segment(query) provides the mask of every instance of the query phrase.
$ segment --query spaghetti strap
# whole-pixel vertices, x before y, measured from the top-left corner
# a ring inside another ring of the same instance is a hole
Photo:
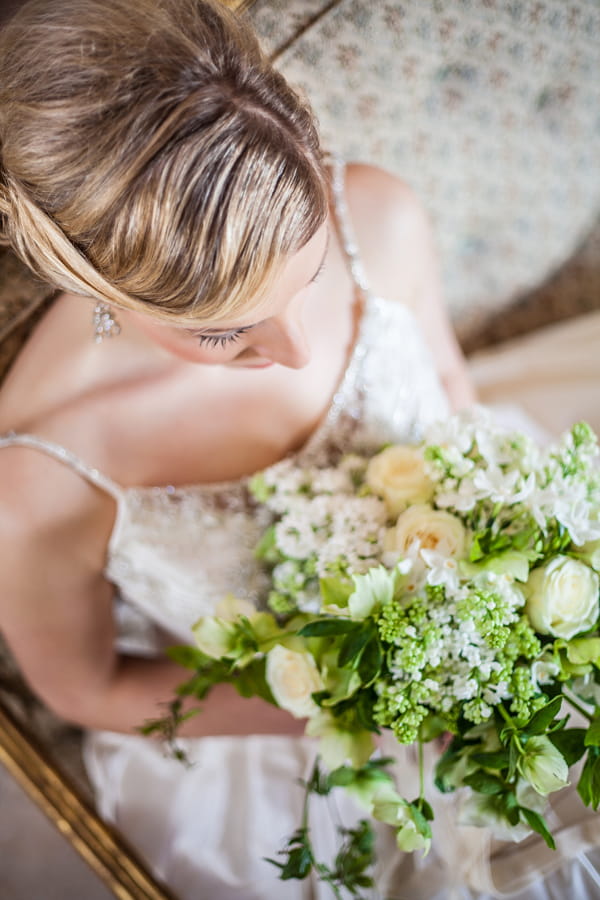
[[[355,283],[366,296],[370,296],[372,292],[370,285],[359,251],[352,224],[346,199],[345,186],[345,172],[346,168],[344,160],[336,155],[332,155],[332,192],[336,217],[344,250],[348,258],[351,275]]]
[[[94,468],[88,465],[71,452],[60,445],[31,434],[10,432],[4,435],[0,435],[0,449],[11,446],[22,446],[31,448],[44,453],[77,472],[81,476],[95,486],[111,495],[119,504],[123,497],[123,489],[111,479]]]

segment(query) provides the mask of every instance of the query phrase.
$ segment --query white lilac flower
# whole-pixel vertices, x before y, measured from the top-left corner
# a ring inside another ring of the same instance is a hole
[[[474,436],[474,429],[467,420],[467,416],[462,413],[444,420],[432,423],[426,430],[425,439],[426,444],[437,446],[443,449],[448,447],[457,449],[462,455],[466,455],[471,448]]]
[[[474,473],[473,484],[477,494],[477,499],[490,500],[495,503],[502,503],[508,505],[519,503],[531,496],[534,488],[534,482],[530,476],[527,480],[523,481],[521,474],[516,470],[505,472],[496,465],[491,465],[486,469],[479,469]]]
[[[459,569],[457,561],[451,557],[446,557],[432,550],[421,549],[420,554],[427,566],[428,570],[426,576],[427,583],[436,586],[442,585],[450,590],[455,590],[459,588],[460,576]]]
[[[438,508],[447,509],[451,509],[459,513],[463,513],[471,511],[476,504],[479,497],[479,492],[471,479],[465,479],[460,482],[457,488],[448,490],[444,484],[440,490],[436,493],[435,500],[435,504]]]
[[[594,522],[590,519],[590,505],[586,500],[578,498],[570,504],[563,504],[555,514],[557,519],[568,531],[572,540],[577,546],[600,538],[600,523]]]
[[[534,661],[531,667],[531,672],[532,680],[538,685],[543,685],[552,683],[554,677],[558,675],[561,667],[550,658],[542,658]]]
[[[311,484],[312,493],[348,494],[352,494],[354,489],[350,473],[340,468],[330,468],[315,471]]]

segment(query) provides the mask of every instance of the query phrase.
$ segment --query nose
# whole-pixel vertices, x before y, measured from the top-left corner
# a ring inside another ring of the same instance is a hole
[[[254,344],[254,349],[262,356],[274,362],[293,369],[300,369],[307,365],[311,357],[311,353],[304,329],[300,312],[294,313],[290,311],[282,315],[273,317],[263,324],[263,331]]]

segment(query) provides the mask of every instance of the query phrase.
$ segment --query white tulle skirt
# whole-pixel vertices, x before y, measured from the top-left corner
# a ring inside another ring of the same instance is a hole
[[[187,766],[164,755],[156,741],[104,732],[89,734],[85,750],[87,768],[98,791],[101,814],[128,837],[158,876],[168,884],[180,900],[332,900],[332,889],[311,878],[303,882],[278,880],[278,872],[264,857],[273,857],[300,823],[303,792],[297,780],[310,774],[316,749],[313,741],[276,736],[222,737],[183,741],[191,765]],[[458,824],[461,794],[441,795],[432,787],[427,794],[435,809],[434,836],[430,854],[404,854],[396,849],[392,829],[377,826],[377,888],[363,896],[392,900],[489,900],[493,897],[515,897],[519,900],[597,900],[600,896],[600,817],[584,808],[572,787],[556,794],[549,820],[558,848],[551,852],[536,835],[518,844],[494,841],[488,830]],[[336,848],[336,823],[353,824],[361,811],[340,791],[331,800],[317,799],[312,817],[313,842],[320,860],[331,861]],[[413,751],[391,745],[382,751],[395,750],[398,761],[395,772],[400,791],[411,798],[418,793],[418,768]],[[426,767],[431,768],[439,751],[431,745],[426,748]]]

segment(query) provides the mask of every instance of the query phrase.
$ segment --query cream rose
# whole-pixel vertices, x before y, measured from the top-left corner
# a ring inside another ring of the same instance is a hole
[[[426,504],[418,504],[408,508],[398,518],[396,525],[385,534],[385,551],[395,552],[405,557],[411,545],[418,541],[421,549],[432,550],[446,557],[460,558],[464,554],[466,539],[466,531],[459,519],[447,512],[434,509]]]
[[[599,607],[600,580],[597,574],[585,564],[573,558],[561,555],[554,558],[546,566],[534,569],[531,573],[525,591],[527,597],[526,612],[534,628],[541,634],[547,634],[568,639],[579,633],[592,627],[598,619]]]
[[[366,482],[372,490],[383,498],[391,515],[396,516],[410,504],[429,501],[433,493],[434,485],[426,472],[426,465],[421,452],[416,448],[401,446],[391,446],[378,454],[370,460],[366,473]]]
[[[313,716],[320,711],[310,694],[323,689],[324,685],[313,658],[308,654],[290,650],[278,644],[268,652],[266,660],[266,679],[274,698],[279,706],[288,711],[297,718],[305,718]]]

